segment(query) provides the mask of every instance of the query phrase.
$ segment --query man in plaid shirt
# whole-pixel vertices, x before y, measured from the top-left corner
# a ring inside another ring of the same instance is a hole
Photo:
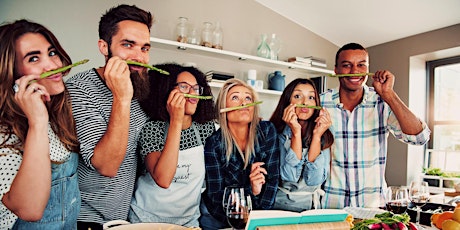
[[[398,96],[393,89],[395,77],[392,73],[386,70],[378,71],[373,75],[369,74],[369,59],[367,50],[359,44],[351,43],[342,47],[336,54],[335,73],[340,74],[352,74],[352,76],[343,76],[339,78],[340,85],[338,89],[329,90],[321,95],[321,102],[331,115],[332,125],[330,129],[334,135],[335,141],[331,153],[331,171],[323,186],[325,193],[322,199],[322,208],[362,207],[380,207],[384,206],[383,192],[387,186],[385,179],[385,169],[387,153],[388,136],[390,132],[399,140],[405,143],[416,145],[422,145],[429,141],[430,131],[428,126],[413,114]],[[366,82],[369,75],[373,77],[373,87],[367,87]]]

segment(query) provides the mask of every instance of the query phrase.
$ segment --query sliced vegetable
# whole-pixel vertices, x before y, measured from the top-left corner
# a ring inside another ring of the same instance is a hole
[[[212,99],[214,97],[210,96],[203,96],[199,95],[185,94],[184,92],[184,97],[189,98],[194,98],[206,100],[208,99]]]
[[[296,107],[301,108],[309,108],[321,110],[323,108],[320,106],[315,106],[300,104],[296,104]]]
[[[367,227],[372,230],[373,229],[381,229],[382,228],[381,223],[374,223],[367,226]]]
[[[251,103],[241,106],[237,106],[233,107],[224,108],[220,110],[220,113],[223,113],[235,110],[237,110],[253,106],[259,104],[263,103],[261,102],[263,101],[259,101]]]
[[[169,75],[169,72],[166,71],[155,67],[154,66],[143,63],[138,62],[129,60],[126,60],[127,64],[130,65],[136,65],[140,66],[153,70],[157,71],[162,74]]]
[[[57,69],[45,72],[41,74],[40,75],[40,79],[42,79],[53,75],[59,73],[63,72],[73,67],[83,64],[87,63],[90,60],[88,59],[84,59],[84,60],[77,62],[74,63],[67,66],[62,67]]]
[[[366,75],[368,76],[372,76],[375,74],[373,73],[358,73],[354,74],[329,74],[330,77],[351,77],[366,76]]]
[[[399,229],[400,230],[408,230],[407,226],[402,222],[398,222],[397,225]]]

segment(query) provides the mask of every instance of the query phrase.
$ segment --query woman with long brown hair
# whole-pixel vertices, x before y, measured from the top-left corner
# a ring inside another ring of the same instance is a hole
[[[27,20],[19,20],[11,23],[3,24],[0,28],[0,146],[0,168],[1,176],[0,228],[31,229],[76,229],[76,222],[80,207],[80,196],[76,172],[78,163],[79,144],[77,140],[74,121],[69,96],[63,81],[63,76],[68,73],[58,73],[40,80],[41,73],[71,64],[71,59],[61,46],[56,38],[48,29],[41,25]]]
[[[284,90],[281,96],[278,104],[270,120],[275,126],[277,130],[280,143],[280,170],[281,182],[277,194],[274,208],[295,211],[302,211],[310,209],[313,207],[319,208],[319,198],[320,192],[319,188],[326,178],[330,163],[330,147],[333,143],[333,136],[329,129],[331,122],[328,112],[324,109],[317,109],[313,108],[320,105],[319,96],[314,84],[311,80],[303,78],[298,78],[289,83]]]

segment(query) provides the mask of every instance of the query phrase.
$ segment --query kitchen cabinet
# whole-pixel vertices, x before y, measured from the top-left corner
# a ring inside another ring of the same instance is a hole
[[[333,74],[334,72],[325,68],[305,66],[278,60],[272,60],[251,55],[234,52],[230,51],[211,48],[192,44],[182,43],[175,41],[151,37],[150,40],[154,49],[160,49],[177,52],[181,55],[197,55],[223,60],[229,60],[233,62],[241,62],[253,64],[265,68],[271,68],[286,69],[311,75],[323,76],[329,74]],[[263,89],[264,90],[257,90],[260,94],[275,95],[281,95],[282,92],[279,91]],[[217,88],[221,87],[222,83],[216,82],[211,82],[209,86]],[[287,80],[286,85],[289,83]]]

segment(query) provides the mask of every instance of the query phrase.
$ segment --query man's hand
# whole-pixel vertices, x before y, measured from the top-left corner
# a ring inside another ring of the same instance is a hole
[[[390,72],[386,70],[382,70],[384,71],[377,71],[373,76],[373,86],[377,93],[387,102],[390,98],[391,97],[393,97],[395,93],[393,89],[394,84],[395,80],[395,76]]]
[[[121,59],[120,57],[115,56],[110,58],[107,63],[105,67],[104,74],[104,79],[108,87],[111,91],[115,99],[124,100],[131,102],[133,95],[133,88],[132,83],[130,77],[130,71],[126,61]]]

